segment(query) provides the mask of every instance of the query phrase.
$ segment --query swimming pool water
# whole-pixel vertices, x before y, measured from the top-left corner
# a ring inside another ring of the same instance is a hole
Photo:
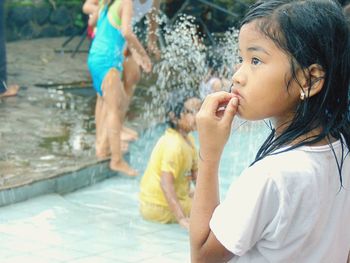
[[[219,170],[221,195],[223,196],[234,179],[237,178],[244,168],[248,166],[253,160],[258,149],[266,137],[270,130],[263,121],[253,122],[245,122],[241,119],[237,119],[236,123],[233,125],[231,135],[224,149]],[[131,165],[140,171],[140,175],[138,179],[141,179],[142,173],[145,169],[153,148],[159,138],[163,133],[166,128],[165,124],[160,124],[148,129],[141,135],[139,140],[130,145],[130,161]],[[194,132],[197,148],[199,147],[198,138],[198,133]]]

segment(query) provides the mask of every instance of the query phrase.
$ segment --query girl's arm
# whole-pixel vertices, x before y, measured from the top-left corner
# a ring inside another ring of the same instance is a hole
[[[157,20],[158,18],[160,6],[160,0],[153,0],[153,2],[152,11],[148,13],[147,17],[148,17],[149,24],[148,33],[148,43],[147,47],[148,51],[154,54],[156,58],[156,59],[160,59],[160,53],[157,42],[158,38],[157,32],[158,30],[158,24],[159,24]]]
[[[86,0],[83,5],[82,9],[83,13],[88,15],[93,13],[98,10],[98,0]]]
[[[127,42],[129,48],[137,64],[141,66],[145,72],[150,72],[152,67],[151,61],[147,54],[145,50],[132,30],[132,25],[133,5],[132,0],[123,0],[121,7],[121,15],[120,15],[122,22],[121,31]]]
[[[180,225],[188,230],[189,228],[189,217],[188,219],[183,211],[179,201],[176,194],[174,184],[174,178],[172,173],[166,172],[162,172],[161,176],[161,180],[160,183],[166,199],[169,205],[169,207],[172,212],[175,216],[177,220]]]
[[[238,101],[233,94],[225,92],[219,92],[208,95],[203,103],[201,109],[197,115],[196,119],[199,137],[200,150],[199,151],[198,176],[190,220],[190,232],[191,254],[192,263],[201,262],[199,263],[212,262],[226,262],[234,255],[224,247],[210,230],[209,223],[214,210],[220,204],[219,195],[218,172],[221,155],[230,133],[232,121],[238,106]],[[225,106],[224,110],[218,112],[218,108]]]
[[[190,179],[192,182],[194,187],[190,189],[190,193],[189,194],[190,198],[192,198],[193,200],[195,189],[196,183],[198,172],[197,168],[196,170],[192,170],[191,173]]]
[[[86,0],[83,5],[82,9],[83,13],[89,15],[88,24],[90,26],[95,26],[98,18],[98,13],[99,9],[98,0]]]

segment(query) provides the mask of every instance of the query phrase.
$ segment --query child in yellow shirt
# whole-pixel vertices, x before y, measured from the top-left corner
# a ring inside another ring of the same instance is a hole
[[[141,181],[140,198],[140,212],[144,219],[155,221],[162,223],[173,223],[177,222],[183,227],[189,229],[189,215],[192,201],[190,195],[190,186],[191,180],[196,180],[197,172],[197,151],[193,137],[190,133],[196,129],[195,116],[199,109],[201,102],[199,98],[180,95],[173,98],[169,104],[166,115],[169,127],[158,141],[153,150],[145,172]]]

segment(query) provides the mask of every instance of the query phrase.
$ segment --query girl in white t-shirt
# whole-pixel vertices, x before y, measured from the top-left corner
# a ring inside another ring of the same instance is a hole
[[[252,262],[263,263],[267,262],[328,263],[343,263],[347,261],[350,248],[350,156],[349,152],[350,140],[349,90],[350,66],[350,39],[349,28],[341,7],[336,0],[261,0],[251,7],[241,24],[239,39],[240,62],[232,79],[233,83],[231,93],[219,92],[208,95],[196,117],[199,136],[199,169],[190,222],[191,262]],[[259,150],[254,161],[231,186],[224,200],[219,201],[218,169],[222,151],[231,131],[231,124],[236,114],[248,120],[270,119],[274,126],[270,134]]]

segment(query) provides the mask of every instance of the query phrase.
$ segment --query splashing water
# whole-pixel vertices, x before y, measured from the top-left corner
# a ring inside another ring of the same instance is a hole
[[[238,62],[238,29],[232,28],[227,31],[222,34],[222,35],[215,37],[215,45],[210,46],[208,49],[208,59],[212,61],[213,67],[217,69],[219,77],[224,78],[231,80],[234,73],[234,67]],[[229,87],[225,87],[225,91],[229,91]]]
[[[172,26],[168,24],[166,18],[162,17],[159,22],[166,24],[164,28],[164,33],[162,37],[164,40],[164,46],[161,51],[162,56],[162,60],[154,65],[153,72],[156,76],[156,80],[147,88],[145,96],[151,97],[152,103],[145,105],[144,119],[151,120],[150,125],[155,124],[162,120],[164,115],[164,109],[158,105],[164,102],[169,94],[175,90],[194,91],[198,91],[199,84],[208,70],[206,62],[206,48],[203,44],[203,39],[197,33],[197,29],[194,23],[194,17],[182,15]]]
[[[161,126],[155,125],[164,122],[164,111],[163,102],[167,99],[167,95],[175,90],[183,89],[187,91],[195,91],[199,95],[199,85],[214,67],[219,78],[231,79],[234,73],[234,67],[237,63],[238,37],[238,30],[233,28],[222,34],[215,37],[215,45],[204,46],[204,40],[197,32],[197,28],[194,22],[194,17],[185,15],[181,15],[172,26],[163,17],[162,21],[166,23],[163,36],[165,45],[162,49],[162,60],[158,63],[154,65],[154,74],[156,74],[156,79],[152,85],[146,90],[147,95],[150,99],[150,103],[145,105],[142,119],[147,120],[151,128],[144,134],[144,138],[133,147],[143,150],[132,152],[142,152],[139,156],[135,155],[131,156],[131,162],[145,168],[148,159],[144,156],[149,156],[154,145],[160,134],[164,131],[165,125]],[[233,178],[238,176],[243,169],[254,159],[255,153],[265,137],[268,131],[264,122],[248,122],[236,116],[233,124],[232,135],[225,148],[220,169],[220,173],[225,175],[223,180],[221,181],[222,189],[227,189]],[[228,85],[223,88],[228,92],[231,83],[228,80]]]

